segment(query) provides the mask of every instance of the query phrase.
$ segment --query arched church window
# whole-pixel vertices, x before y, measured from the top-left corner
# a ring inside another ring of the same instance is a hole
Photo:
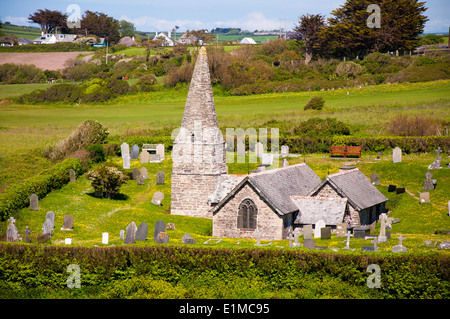
[[[239,206],[238,212],[237,227],[240,229],[256,229],[257,219],[257,208],[254,202],[250,199],[244,199]]]

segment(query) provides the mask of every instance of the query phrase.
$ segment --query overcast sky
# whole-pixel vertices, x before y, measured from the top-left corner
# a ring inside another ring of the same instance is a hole
[[[178,25],[181,31],[204,28],[209,30],[216,27],[237,27],[248,31],[280,29],[280,19],[281,26],[291,30],[297,22],[300,15],[308,13],[314,14],[319,13],[329,16],[331,11],[343,4],[346,0],[263,0],[225,0],[219,1],[209,0],[68,0],[2,0],[0,15],[1,21],[21,25],[29,25],[28,16],[39,9],[50,9],[75,14],[74,12],[67,12],[68,4],[77,4],[81,10],[81,14],[86,10],[103,12],[119,20],[124,19],[134,23],[138,31],[166,31]],[[450,24],[450,0],[428,0],[425,5],[428,9],[426,14],[430,20],[426,24],[424,33],[448,32]]]

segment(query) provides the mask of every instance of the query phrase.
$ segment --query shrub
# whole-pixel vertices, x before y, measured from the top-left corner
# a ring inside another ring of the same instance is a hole
[[[76,59],[72,59],[68,61],[67,60],[65,69],[63,69],[62,74],[64,78],[76,81],[80,81],[92,78],[100,71],[100,67],[92,63],[89,63],[82,60]]]
[[[315,110],[322,110],[323,107],[325,102],[323,98],[321,97],[316,96],[316,97],[311,98],[308,103],[304,106],[304,110],[312,109]]]
[[[108,77],[110,78],[105,79],[105,84],[106,86],[109,90],[117,95],[120,95],[128,93],[130,87],[127,81],[123,80],[119,80],[113,77]]]
[[[360,75],[365,71],[364,67],[360,65],[350,61],[351,62],[342,62],[336,67],[336,71],[335,71],[337,75],[344,78],[349,77],[355,78],[356,77]]]
[[[39,82],[39,75],[42,71],[42,70],[33,65],[27,65],[8,63],[0,65],[0,83],[7,84],[21,84]]]
[[[185,61],[182,65],[181,67],[174,67],[169,70],[167,74],[163,79],[163,82],[166,87],[172,87],[176,85],[177,83],[182,82],[187,83],[191,80],[194,68],[193,64]]]
[[[399,114],[390,120],[387,124],[387,128],[390,133],[394,135],[401,136],[423,136],[442,135],[446,128],[448,129],[449,123],[445,123],[439,120],[426,115],[417,115],[413,116],[405,114]]]
[[[295,134],[307,136],[319,136],[323,137],[325,136],[329,137],[337,135],[350,135],[350,128],[344,123],[339,121],[334,118],[327,118],[323,119],[315,117],[301,123],[297,126],[294,129]]]
[[[125,183],[129,179],[126,173],[119,167],[114,164],[110,163],[105,163],[100,165],[94,169],[87,172],[86,175],[87,178],[92,181],[92,186],[96,193],[101,193],[102,197],[106,197],[110,199],[117,195],[120,189],[121,185]]]
[[[153,74],[148,74],[139,78],[138,83],[137,81],[136,86],[140,91],[144,92],[148,92],[153,90],[158,81],[155,75]]]
[[[105,155],[105,151],[102,145],[97,143],[86,147],[86,150],[90,152],[90,156],[94,164],[95,163],[100,163],[105,161],[106,159]]]

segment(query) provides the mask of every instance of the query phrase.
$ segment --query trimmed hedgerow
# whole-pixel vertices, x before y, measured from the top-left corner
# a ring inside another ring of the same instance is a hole
[[[370,254],[358,252],[340,253],[331,253],[316,251],[302,251],[267,249],[240,249],[198,248],[170,246],[156,246],[138,247],[134,246],[94,247],[35,246],[21,244],[0,244],[0,282],[8,282],[29,288],[46,287],[53,289],[65,287],[69,275],[66,271],[69,264],[79,264],[81,276],[81,284],[84,288],[94,286],[107,287],[113,285],[115,281],[130,279],[139,276],[149,277],[153,280],[161,280],[172,285],[188,283],[190,279],[216,273],[218,282],[223,278],[231,281],[258,278],[265,290],[275,291],[279,289],[295,291],[305,275],[312,275],[316,278],[333,278],[358,289],[366,290],[368,294],[374,293],[380,298],[431,298],[448,299],[450,295],[450,276],[448,272],[450,264],[450,256],[440,253],[400,254],[390,253]],[[381,272],[381,287],[374,291],[366,286],[369,274],[366,268],[371,264],[378,264]],[[228,292],[224,291],[222,295],[226,298]]]
[[[83,173],[83,166],[80,160],[76,158],[70,158],[49,168],[34,176],[15,184],[10,185],[4,192],[0,194],[0,220],[6,220],[12,212],[23,208],[29,205],[29,198],[32,193],[34,193],[40,198],[42,198],[54,189],[59,189],[70,181],[69,172],[70,169],[74,169],[78,176]]]

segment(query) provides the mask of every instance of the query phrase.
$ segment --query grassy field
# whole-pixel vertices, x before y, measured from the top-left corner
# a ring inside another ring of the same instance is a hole
[[[3,24],[2,29],[2,31],[6,33],[7,34],[12,34],[18,37],[19,38],[24,38],[28,39],[33,40],[40,36],[41,35],[41,31],[39,28],[35,28],[22,26],[11,25],[7,24]]]

